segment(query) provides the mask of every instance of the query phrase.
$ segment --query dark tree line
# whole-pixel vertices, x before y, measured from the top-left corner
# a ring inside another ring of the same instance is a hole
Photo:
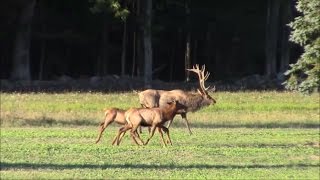
[[[288,41],[290,30],[287,25],[296,14],[293,0],[271,0],[257,1],[253,0],[237,1],[215,1],[205,0],[201,1],[183,0],[145,0],[121,1],[67,0],[61,1],[37,0],[12,0],[1,2],[0,10],[0,42],[1,78],[20,80],[28,80],[32,79],[49,80],[54,79],[62,75],[66,75],[76,78],[113,74],[145,77],[146,86],[150,83],[152,79],[161,79],[166,81],[183,80],[188,80],[189,75],[184,69],[189,67],[196,63],[205,64],[212,73],[215,80],[233,78],[254,74],[259,74],[272,78],[288,69],[289,63],[293,63],[301,53],[301,49]]]

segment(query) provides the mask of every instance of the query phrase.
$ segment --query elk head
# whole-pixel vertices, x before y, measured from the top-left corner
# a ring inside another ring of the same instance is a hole
[[[184,105],[178,102],[180,101],[177,100],[172,100],[174,101],[170,101],[166,103],[170,106],[173,106],[175,110],[181,112],[186,113],[187,111],[186,112],[187,107]]]
[[[216,100],[211,97],[208,93],[208,88],[209,90],[210,86],[207,87],[206,88],[204,84],[206,80],[207,80],[210,75],[210,73],[209,72],[205,72],[205,65],[202,65],[202,69],[200,69],[198,64],[197,64],[191,69],[187,69],[185,70],[193,72],[197,74],[199,79],[199,87],[201,87],[197,89],[198,93],[206,100],[208,101],[208,104],[215,104],[216,102]],[[213,91],[215,91],[215,87],[214,86]]]

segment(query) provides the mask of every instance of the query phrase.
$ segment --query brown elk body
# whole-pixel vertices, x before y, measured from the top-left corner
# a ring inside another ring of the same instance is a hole
[[[161,108],[140,108],[132,109],[126,113],[126,119],[128,122],[124,127],[120,128],[120,129],[117,136],[117,146],[120,143],[122,134],[124,134],[127,130],[131,129],[131,136],[134,142],[138,145],[141,145],[137,142],[136,138],[145,145],[148,144],[148,143],[153,136],[156,128],[158,128],[160,135],[165,146],[167,144],[164,140],[162,130],[166,133],[170,144],[172,144],[170,137],[168,128],[164,127],[164,123],[168,121],[171,121],[177,113],[179,111],[185,111],[186,107],[177,101],[174,100],[166,105],[165,107]],[[147,126],[151,127],[150,133],[149,137],[145,143],[143,143],[142,139],[137,135],[136,131],[139,126]]]
[[[127,110],[127,111],[122,109],[116,108],[109,108],[111,109],[106,109],[104,115],[105,113],[104,120],[104,121],[99,124],[99,132],[98,136],[96,140],[96,142],[97,144],[100,140],[104,131],[108,126],[114,122],[115,122],[120,125],[125,125],[127,122],[125,117],[125,113],[128,111],[131,111],[134,108]],[[115,144],[116,137],[115,137],[112,143],[113,144]],[[140,128],[140,133],[141,131],[141,126]],[[122,137],[124,134],[120,137],[122,138]],[[139,134],[136,135],[139,136]]]
[[[99,134],[97,138],[96,143],[98,143],[100,141],[102,134],[104,131],[111,123],[116,122],[118,124],[123,125],[127,123],[127,121],[125,119],[125,110],[116,108],[109,108],[111,109],[106,109],[105,112],[104,121],[100,123],[99,128]]]
[[[178,90],[174,90],[168,91],[164,90],[148,89],[139,93],[139,98],[141,106],[147,108],[162,107],[166,106],[166,102],[173,101],[171,100],[176,100],[180,103],[186,107],[186,111],[179,111],[176,113],[181,115],[185,122],[190,134],[192,134],[191,129],[190,131],[189,123],[186,116],[187,112],[194,112],[202,108],[216,103],[215,99],[210,96],[207,91],[209,87],[206,88],[204,85],[205,80],[209,77],[210,73],[205,74],[205,66],[202,66],[202,68],[200,71],[198,64],[191,69],[186,70],[194,72],[198,75],[200,88],[199,88],[197,93],[189,92],[177,89]],[[172,122],[173,121],[169,121],[167,128],[169,128]]]

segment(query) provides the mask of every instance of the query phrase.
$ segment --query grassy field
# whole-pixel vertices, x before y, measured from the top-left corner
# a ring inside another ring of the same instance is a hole
[[[111,94],[93,93],[35,94],[1,93],[1,179],[12,179],[41,178],[50,179],[65,178],[88,179],[113,179],[117,178],[128,179],[222,179],[320,179],[320,149],[319,94],[305,96],[297,93],[281,92],[220,92],[211,95],[217,99],[217,104],[188,115],[193,132],[193,136],[189,135],[180,117],[176,117],[171,129],[171,136],[174,146],[162,147],[159,136],[157,132],[148,146],[137,147],[127,135],[120,147],[109,145],[119,126],[113,125],[108,128],[99,144],[94,144],[97,133],[97,126],[103,117],[103,109],[110,107],[126,108],[139,106],[136,94],[132,93]],[[144,129],[143,140],[149,134]]]

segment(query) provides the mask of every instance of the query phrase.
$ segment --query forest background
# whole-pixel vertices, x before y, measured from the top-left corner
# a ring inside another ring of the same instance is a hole
[[[295,17],[304,14],[296,10],[296,1],[287,0],[241,1],[196,1],[186,0],[132,1],[104,0],[54,1],[43,0],[41,1],[31,0],[26,1],[14,0],[1,2],[0,40],[1,79],[20,80],[60,80],[69,82],[73,79],[87,79],[92,82],[101,83],[108,75],[117,75],[110,78],[116,81],[120,77],[130,77],[143,78],[143,87],[150,87],[155,79],[167,82],[190,81],[190,74],[184,70],[195,64],[205,64],[211,75],[208,81],[222,82],[229,82],[235,79],[241,79],[236,84],[241,88],[282,88],[286,77],[282,74],[289,69],[289,64],[296,63],[303,52],[303,47],[288,40],[292,29],[288,25]],[[2,87],[9,89],[8,81],[2,81]],[[308,3],[315,7],[317,3]]]

